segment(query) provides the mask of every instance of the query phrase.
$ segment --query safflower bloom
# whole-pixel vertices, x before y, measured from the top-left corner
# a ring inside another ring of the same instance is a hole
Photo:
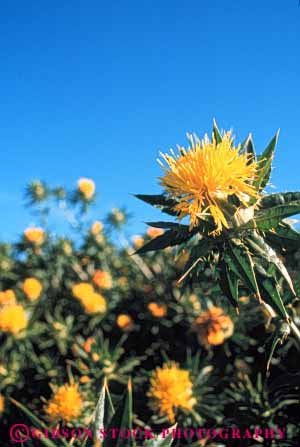
[[[133,326],[133,321],[130,315],[126,314],[121,314],[117,316],[116,322],[118,327],[123,330],[131,330]]]
[[[102,271],[100,270],[96,270],[92,278],[93,281],[95,285],[102,289],[110,289],[112,286],[112,280],[111,276],[109,272]]]
[[[219,307],[214,306],[209,309],[201,314],[195,321],[192,328],[194,332],[196,332],[198,337],[199,343],[206,347],[218,345],[223,344],[226,339],[230,337],[233,333],[234,329],[234,323],[228,315],[225,315],[223,309]]]
[[[91,200],[95,192],[95,184],[93,180],[86,178],[80,178],[78,181],[78,188],[80,192],[86,200]]]
[[[144,242],[144,238],[142,236],[136,235],[132,237],[134,247],[137,249],[143,246]]]
[[[0,310],[0,331],[7,332],[11,333],[15,335],[27,327],[28,321],[25,311],[22,305],[14,304],[4,306]]]
[[[198,225],[200,220],[207,216],[212,217],[216,227],[212,233],[218,236],[224,227],[229,228],[228,218],[226,214],[226,204],[228,207],[228,198],[234,194],[246,208],[249,197],[256,197],[257,193],[251,183],[255,179],[257,167],[255,162],[249,163],[251,155],[240,153],[240,146],[234,147],[231,132],[226,132],[221,142],[217,143],[213,134],[211,142],[206,134],[202,141],[190,137],[191,146],[187,150],[180,146],[178,155],[172,150],[171,155],[161,154],[167,166],[159,161],[165,173],[160,179],[160,183],[165,189],[169,196],[178,202],[174,207],[179,219],[189,216],[191,230]]]
[[[39,280],[33,277],[29,277],[28,279],[27,277],[23,283],[23,291],[28,299],[31,301],[38,299],[41,294],[42,290],[42,285]]]
[[[167,309],[165,305],[154,302],[150,302],[148,305],[148,308],[151,313],[154,317],[161,318],[165,316],[167,312]]]
[[[72,288],[72,295],[78,299],[83,299],[88,296],[94,293],[94,289],[92,285],[88,283],[84,282],[83,282],[75,284]]]
[[[56,422],[62,420],[66,422],[70,422],[74,420],[80,416],[82,409],[82,398],[78,388],[78,384],[65,384],[60,386],[49,401],[45,409],[46,414],[51,421]]]
[[[85,341],[83,347],[83,348],[85,351],[85,352],[89,353],[91,352],[91,348],[92,346],[96,341],[94,337],[88,337]]]
[[[148,237],[150,237],[152,239],[162,235],[163,233],[164,235],[164,230],[162,229],[157,228],[153,227],[151,227],[147,229],[147,233]]]
[[[11,289],[6,289],[8,290],[1,291],[0,294],[0,305],[8,305],[15,304],[16,300],[16,297],[14,291]]]
[[[32,243],[36,245],[40,245],[44,242],[45,236],[45,232],[42,228],[36,227],[29,227],[24,231],[24,235],[27,241]]]
[[[95,221],[92,226],[91,228],[91,232],[94,236],[97,235],[102,232],[103,228],[103,223],[99,221]]]
[[[105,313],[107,308],[106,300],[105,299],[101,294],[95,292],[92,294],[88,295],[83,299],[79,300],[87,313]]]
[[[167,416],[169,421],[173,424],[175,421],[175,412],[179,409],[192,410],[197,401],[193,396],[192,382],[191,380],[189,371],[185,370],[179,368],[176,363],[173,362],[169,364],[165,364],[154,371],[150,380],[150,388],[148,395],[151,399],[151,403],[161,416]]]

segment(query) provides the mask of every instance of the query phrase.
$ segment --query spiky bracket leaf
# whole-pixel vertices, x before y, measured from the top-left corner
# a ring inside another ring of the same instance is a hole
[[[279,133],[279,129],[267,147],[259,157],[258,160],[258,174],[256,179],[254,180],[253,185],[258,192],[261,192],[265,188],[269,181],[270,177],[274,153],[278,139]],[[254,202],[250,203],[251,205],[256,201],[254,198]]]
[[[214,118],[213,123],[213,134],[217,144],[220,144],[222,141],[222,136],[219,130],[216,122]]]
[[[173,216],[177,216],[178,212],[174,211],[174,207],[178,204],[175,200],[169,198],[165,195],[163,194],[157,195],[135,194],[134,196],[143,201],[159,209],[163,212]]]
[[[176,424],[175,426],[169,428],[159,435],[152,439],[149,439],[144,442],[144,447],[170,447],[172,444],[174,439],[172,435],[172,430],[176,428]]]
[[[223,292],[238,313],[238,301],[239,297],[238,293],[239,283],[239,277],[231,270],[229,265],[222,259],[219,265],[220,270],[219,272],[220,276],[219,281],[220,279],[220,285]]]
[[[252,135],[250,132],[248,136],[246,139],[241,145],[240,152],[243,153],[251,155],[251,157],[249,157],[249,163],[256,161],[256,154],[254,144],[252,139]]]

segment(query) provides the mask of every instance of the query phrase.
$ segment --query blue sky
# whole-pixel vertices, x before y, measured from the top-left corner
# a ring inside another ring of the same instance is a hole
[[[92,216],[102,218],[112,206],[126,206],[134,213],[129,231],[136,234],[145,228],[142,222],[160,216],[149,207],[133,198],[130,193],[155,193],[159,191],[156,180],[161,171],[156,161],[159,150],[167,151],[178,143],[186,144],[185,132],[195,132],[200,136],[211,129],[213,117],[217,119],[220,128],[233,128],[238,142],[252,130],[257,150],[261,151],[280,126],[281,131],[272,180],[277,189],[299,189],[300,144],[299,139],[300,73],[300,8],[297,0],[260,0],[244,1],[236,0],[146,1],[56,0],[45,2],[29,0],[25,2],[2,2],[0,13],[1,87],[0,118],[1,165],[0,186],[0,203],[3,217],[0,222],[0,239],[14,240],[28,224],[36,221],[23,207],[23,188],[29,181],[40,178],[53,185],[62,184],[69,188],[74,187],[78,178],[83,176],[95,179],[99,199]]]

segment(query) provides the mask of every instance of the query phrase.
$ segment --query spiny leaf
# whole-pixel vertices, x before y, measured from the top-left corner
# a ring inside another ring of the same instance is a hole
[[[153,239],[146,244],[135,252],[135,254],[142,254],[151,251],[155,251],[163,249],[167,247],[175,246],[187,241],[194,235],[196,231],[189,231],[187,226],[183,226],[178,230],[173,229],[167,231],[163,234]]]
[[[159,209],[163,212],[173,216],[177,216],[178,212],[174,211],[174,207],[178,204],[175,200],[169,198],[162,194],[160,195],[154,195],[136,194],[135,197]]]
[[[289,321],[289,317],[286,310],[279,291],[278,289],[279,287],[275,279],[266,279],[262,281],[261,282],[262,292],[264,300],[272,306],[275,306],[281,317],[282,317],[287,321]]]
[[[253,184],[257,191],[262,191],[268,183],[270,177],[272,164],[274,153],[278,139],[279,131],[277,132],[267,147],[261,155],[258,160],[258,175]]]
[[[213,123],[213,134],[217,144],[220,144],[222,141],[222,136],[219,130],[216,122],[214,118]]]
[[[156,222],[145,222],[148,226],[161,229],[167,228],[186,229],[189,227],[186,225],[179,224],[175,222],[170,222],[158,221]]]
[[[241,145],[241,152],[247,154],[251,155],[251,157],[249,159],[250,164],[251,162],[256,160],[256,154],[253,141],[251,133],[250,132],[248,136],[246,139]]]
[[[238,264],[244,275],[249,282],[254,293],[261,299],[260,294],[259,288],[257,282],[253,266],[253,261],[246,246],[242,244],[240,240],[232,239],[229,246]]]
[[[280,221],[283,219],[299,213],[300,211],[300,201],[295,201],[285,205],[279,205],[272,208],[257,211],[254,218],[248,221],[247,223],[240,226],[238,230],[249,229],[258,229],[262,231],[267,231],[273,228],[276,228]]]
[[[174,425],[174,426],[169,429],[166,429],[170,432],[168,434],[166,433],[162,433],[153,439],[146,440],[144,444],[145,447],[170,447],[173,442],[172,430],[175,429],[177,424]]]
[[[220,264],[220,285],[224,293],[238,313],[238,284],[239,278],[229,267],[223,259]]]
[[[288,192],[284,193],[278,193],[270,194],[265,196],[260,199],[258,205],[260,209],[263,209],[285,204],[286,205],[292,202],[296,201],[300,201],[300,192]]]

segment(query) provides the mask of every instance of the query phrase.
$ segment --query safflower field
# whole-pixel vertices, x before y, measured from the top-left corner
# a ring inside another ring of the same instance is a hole
[[[137,193],[137,198],[161,210],[162,221],[150,222],[144,233],[126,239],[126,226],[131,214],[125,209],[115,209],[93,221],[89,216],[90,209],[100,209],[97,199],[97,186],[91,178],[81,178],[72,190],[38,181],[32,182],[26,188],[27,205],[35,212],[36,225],[27,227],[18,240],[9,244],[2,240],[0,247],[0,337],[0,418],[1,446],[19,445],[132,447],[203,446],[299,446],[300,377],[300,306],[298,297],[300,290],[300,235],[292,218],[300,212],[300,192],[267,193],[278,134],[273,138],[265,150],[256,155],[251,135],[241,145],[234,141],[231,132],[220,132],[215,122],[212,134],[201,139],[189,135],[188,146],[161,156],[160,195]],[[63,237],[48,228],[48,219],[54,209],[63,212],[73,237]],[[108,428],[152,431],[153,438],[138,440],[134,436],[113,438]],[[192,435],[201,426],[205,434]],[[11,428],[16,424],[24,424],[13,433]],[[77,436],[69,435],[75,427]]]

